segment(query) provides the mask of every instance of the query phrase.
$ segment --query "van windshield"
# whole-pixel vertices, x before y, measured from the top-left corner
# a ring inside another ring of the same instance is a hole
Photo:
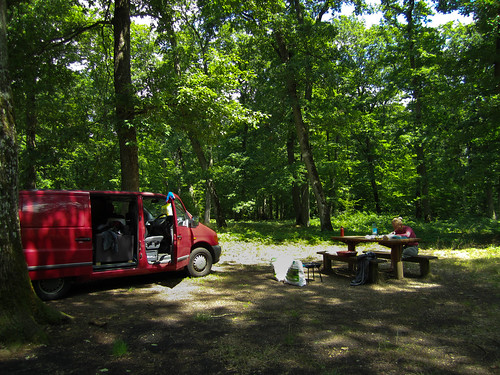
[[[144,197],[143,200],[144,213],[145,221],[150,221],[154,219],[163,214],[167,214],[169,217],[171,214],[169,215],[168,205],[171,204],[166,202],[165,198],[161,197]]]

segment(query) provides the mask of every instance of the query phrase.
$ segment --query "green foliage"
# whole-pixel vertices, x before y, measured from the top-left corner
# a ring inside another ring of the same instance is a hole
[[[256,241],[266,244],[301,243],[312,245],[331,242],[331,236],[340,236],[340,226],[344,227],[345,235],[371,235],[372,223],[376,223],[379,234],[389,233],[393,231],[391,223],[393,216],[364,213],[345,213],[332,218],[333,232],[321,232],[318,220],[312,220],[311,227],[307,228],[295,226],[292,221],[244,221],[230,222],[227,228],[218,230],[220,240]],[[429,223],[409,218],[404,218],[405,223],[413,228],[417,236],[422,239],[421,247],[425,249],[438,249],[445,248],[460,249],[478,247],[487,247],[493,245],[500,246],[500,224],[495,220],[476,217],[469,217],[458,220],[437,221]]]
[[[423,200],[428,203],[431,218],[436,224],[463,217],[492,217],[500,211],[498,189],[500,152],[498,122],[500,103],[493,69],[495,37],[491,27],[497,18],[490,2],[439,2],[443,9],[457,8],[474,15],[477,22],[466,26],[451,23],[434,29],[426,24],[430,9],[426,3],[418,0],[410,15],[407,1],[384,1],[385,22],[369,29],[353,17],[337,17],[341,1],[323,10],[324,2],[300,2],[301,17],[284,2],[185,1],[168,3],[152,0],[132,8],[152,17],[153,27],[132,24],[132,78],[135,91],[134,122],[138,137],[141,189],[162,192],[172,190],[180,193],[194,214],[203,214],[207,179],[214,181],[224,214],[235,220],[279,219],[287,222],[294,217],[293,186],[307,183],[284,82],[287,74],[277,54],[273,33],[279,29],[293,52],[290,63],[297,78],[297,89],[315,160],[327,200],[332,208],[334,229],[343,226],[361,234],[370,228],[373,214],[388,225],[390,215],[414,217]],[[81,3],[52,0],[12,3],[9,7],[10,60],[20,149],[20,187],[88,189],[118,189],[120,185],[120,159],[114,124],[113,69],[111,55],[114,37],[104,9],[97,2]],[[201,162],[199,153],[193,147],[193,139],[199,141],[206,165]],[[314,199],[310,199],[313,222],[318,212]],[[317,21],[324,10],[333,16]]]

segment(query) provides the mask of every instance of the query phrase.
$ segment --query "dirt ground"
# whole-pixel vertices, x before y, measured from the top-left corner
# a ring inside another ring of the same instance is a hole
[[[49,303],[73,317],[72,323],[48,328],[51,340],[49,345],[8,350],[0,348],[0,374],[295,374],[500,374],[500,337],[498,280],[493,284],[480,279],[449,258],[439,253],[440,259],[431,264],[431,275],[424,279],[418,278],[418,265],[405,266],[405,280],[397,281],[384,271],[382,283],[377,285],[349,286],[353,277],[342,264],[336,266],[333,274],[322,274],[323,282],[317,273],[303,288],[274,281],[270,259],[286,252],[299,259],[320,259],[316,252],[323,248],[313,246],[292,248],[256,245],[249,251],[248,244],[230,243],[224,244],[224,256],[209,276],[197,279],[188,278],[182,273],[168,274],[112,280],[75,286],[68,298]]]

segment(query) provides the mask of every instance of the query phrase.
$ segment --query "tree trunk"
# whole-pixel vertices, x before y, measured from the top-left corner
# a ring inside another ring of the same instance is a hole
[[[487,181],[488,185],[486,188],[486,196],[487,212],[488,218],[495,220],[497,219],[497,215],[496,214],[494,200],[493,187],[491,183]]]
[[[415,8],[415,4],[414,0],[408,1],[408,8],[405,17],[407,21],[407,37],[409,41],[408,52],[410,68],[412,77],[411,82],[412,96],[414,107],[413,111],[414,119],[414,129],[419,132],[423,127],[423,119],[421,97],[421,81],[417,71],[417,56],[418,52],[415,46],[415,28],[413,16],[413,12]],[[431,217],[427,169],[425,159],[424,145],[418,141],[416,145],[417,169],[418,180],[416,188],[416,217],[430,222]]]
[[[132,123],[134,116],[134,93],[131,81],[131,77],[130,32],[130,0],[115,0],[115,8],[113,24],[114,28],[114,82],[115,92],[116,124],[120,150],[121,174],[121,182],[122,190],[127,191],[139,191],[139,176],[138,153],[136,130]]]
[[[31,90],[26,94],[28,105],[26,109],[26,145],[27,161],[24,186],[28,189],[35,189],[36,187],[37,174],[36,165],[36,135],[37,125],[36,102],[36,80],[35,76],[31,76]]]
[[[365,139],[365,143],[369,173],[370,184],[372,189],[373,199],[375,203],[375,209],[377,214],[381,214],[381,209],[378,191],[375,174],[375,160],[373,156],[372,147],[370,140],[367,136]]]
[[[211,194],[205,194],[205,204],[204,219],[204,223],[210,223],[211,217]],[[208,193],[208,188],[207,191]]]
[[[426,166],[424,158],[425,158],[425,153],[424,149],[422,145],[417,145],[416,147],[417,165],[416,170],[418,176],[416,186],[416,195],[417,199],[416,204],[416,217],[427,221],[431,221],[430,205],[428,196],[429,194],[429,187],[428,183]]]
[[[18,211],[18,161],[16,135],[12,104],[12,97],[7,68],[6,6],[6,0],[0,0],[0,118],[1,122],[0,137],[0,198],[1,205],[0,214],[0,342],[8,344],[23,342],[37,342],[46,341],[47,337],[40,324],[61,321],[62,315],[40,301],[32,289],[22,248]]]
[[[278,47],[277,51],[283,64],[286,64],[288,71],[286,78],[286,88],[289,99],[291,103],[295,127],[300,146],[302,157],[306,167],[311,186],[315,195],[321,227],[321,231],[333,231],[330,215],[330,208],[327,203],[319,176],[314,160],[309,140],[308,130],[303,120],[302,111],[297,92],[297,85],[294,71],[289,64],[290,56],[286,43],[282,35],[276,31],[275,38]]]
[[[495,212],[500,212],[500,175],[498,178],[499,180],[497,186],[496,184],[497,200],[497,208]],[[495,219],[496,221],[499,217],[496,213],[495,215]]]
[[[204,223],[210,223],[211,217],[211,213],[212,201],[214,201],[216,212],[216,220],[218,228],[227,226],[223,215],[222,210],[216,189],[212,179],[207,176],[206,185],[204,218]],[[181,73],[180,58],[177,49],[177,39],[173,25],[174,21],[171,12],[166,11],[164,14],[165,22],[164,22],[173,51],[173,68],[175,73],[178,78],[181,78],[182,72]],[[201,145],[196,136],[187,131],[192,146],[197,156],[203,171],[208,173],[212,164],[212,161],[207,161]]]
[[[305,182],[301,183],[298,173],[292,169],[293,176],[292,191],[292,195],[295,217],[295,224],[300,226],[309,227],[310,214],[309,211],[310,207],[309,202],[309,187],[307,181],[307,177]],[[296,163],[295,156],[295,139],[294,132],[290,131],[288,136],[287,147],[288,165],[292,166]]]
[[[206,173],[207,194],[210,194],[215,206],[216,212],[216,221],[219,228],[227,226],[218,195],[213,180],[210,175],[210,164],[207,160],[205,154],[202,149],[202,147],[195,135],[190,132],[187,133],[194,151],[197,156],[199,162],[202,169]]]
[[[494,58],[494,78],[496,83],[497,93],[498,94],[500,94],[500,22],[498,22],[498,19],[500,19],[500,6],[498,6],[497,13],[497,17],[496,38],[496,46]]]
[[[500,95],[500,22],[497,22],[496,33],[496,46],[494,62],[494,78],[496,83],[497,95]],[[498,176],[499,180],[499,184],[497,185],[498,205],[498,209],[499,210],[495,211],[493,203],[493,211],[491,217],[496,220],[499,216],[495,213],[500,211],[500,176]],[[498,6],[497,11],[497,20],[500,19],[500,6]],[[496,119],[500,115],[497,107]]]
[[[299,186],[299,190],[301,201],[301,222],[303,226],[308,227],[310,226],[310,204],[309,185],[306,178],[306,180],[304,183]]]

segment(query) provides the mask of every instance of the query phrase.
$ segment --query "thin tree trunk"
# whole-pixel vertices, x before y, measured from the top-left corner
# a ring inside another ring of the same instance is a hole
[[[493,190],[493,186],[488,181],[488,185],[486,189],[486,194],[487,212],[488,218],[496,220],[496,215],[494,202],[493,195],[494,197]]]
[[[31,79],[31,90],[26,94],[28,105],[26,111],[26,146],[27,162],[24,186],[28,189],[35,189],[36,187],[37,174],[36,165],[36,137],[37,125],[36,102],[36,79],[34,75],[30,77]]]
[[[500,175],[498,178],[498,184],[496,185],[497,193],[497,207],[496,212],[500,212]],[[498,215],[495,215],[495,219],[498,219]]]
[[[211,217],[211,194],[205,194],[205,204],[204,219],[204,223],[210,223]]]
[[[417,72],[417,56],[418,52],[415,46],[415,28],[413,16],[413,12],[415,8],[415,0],[409,0],[408,7],[405,17],[407,21],[407,36],[409,41],[408,54],[409,58],[410,68],[412,75],[411,83],[412,87],[412,95],[414,106],[413,115],[414,113],[414,129],[418,130],[423,127],[423,120],[420,87],[421,82]],[[416,188],[416,217],[429,221],[431,217],[428,180],[424,146],[421,142],[417,142],[416,146],[417,166],[418,181]]]
[[[309,185],[306,177],[306,181],[299,186],[299,190],[301,202],[301,222],[303,226],[308,227],[309,227],[310,223],[310,204]]]
[[[134,116],[133,89],[131,79],[131,68],[130,64],[131,60],[130,47],[130,0],[115,0],[115,8],[113,24],[114,28],[114,79],[116,116],[117,122],[116,126],[119,140],[121,168],[121,180],[122,190],[127,191],[139,191],[139,176],[138,153],[136,130],[132,123]]]
[[[297,85],[294,71],[289,65],[290,55],[283,36],[279,32],[275,32],[275,38],[278,47],[277,51],[283,63],[287,65],[288,73],[286,76],[286,88],[289,99],[291,103],[295,127],[300,146],[302,157],[306,167],[311,185],[316,198],[321,228],[322,231],[333,231],[330,214],[330,208],[327,203],[319,176],[314,160],[309,140],[308,130],[302,116],[302,111],[297,92]]]
[[[500,95],[500,22],[497,22],[496,33],[496,46],[494,62],[494,77],[496,84],[497,94]],[[493,212],[491,217],[496,220],[499,216],[495,213],[500,211],[500,176],[498,176],[499,182],[497,186],[498,204],[498,209],[499,210],[495,211],[493,203]],[[498,6],[497,11],[497,20],[500,19],[500,6]],[[498,111],[497,114],[498,116]],[[493,196],[493,191],[492,194]]]
[[[308,227],[310,218],[309,211],[309,188],[306,177],[306,182],[300,183],[298,172],[293,171],[292,195],[295,217],[295,224],[301,226]],[[290,131],[288,136],[287,147],[288,165],[292,166],[296,163],[295,156],[295,131]]]
[[[210,175],[210,164],[207,159],[200,143],[194,134],[188,132],[188,136],[194,151],[197,156],[199,162],[202,169],[206,173],[207,193],[211,195],[215,206],[216,212],[216,221],[219,228],[227,226],[218,195],[213,180]]]
[[[206,182],[205,204],[204,217],[204,222],[209,223],[211,219],[211,213],[212,201],[214,202],[216,211],[216,220],[218,228],[227,226],[225,221],[217,192],[213,180],[209,177]],[[165,25],[167,30],[167,34],[173,50],[173,66],[176,77],[181,78],[182,73],[180,63],[180,58],[177,51],[177,38],[173,26],[172,14],[168,12],[165,12],[165,19],[166,17]],[[212,160],[207,161],[201,145],[194,134],[188,132],[188,136],[194,151],[198,158],[202,170],[208,173],[212,164]]]
[[[381,209],[380,204],[377,184],[375,174],[375,160],[373,156],[372,147],[370,140],[370,138],[366,137],[365,142],[369,172],[370,185],[372,189],[373,199],[375,203],[375,209],[377,214],[381,214]]]
[[[496,39],[496,48],[494,58],[494,78],[496,83],[497,93],[498,94],[500,94],[500,22],[498,22],[498,19],[500,19],[500,7],[497,2],[498,9],[497,10],[497,18]]]

